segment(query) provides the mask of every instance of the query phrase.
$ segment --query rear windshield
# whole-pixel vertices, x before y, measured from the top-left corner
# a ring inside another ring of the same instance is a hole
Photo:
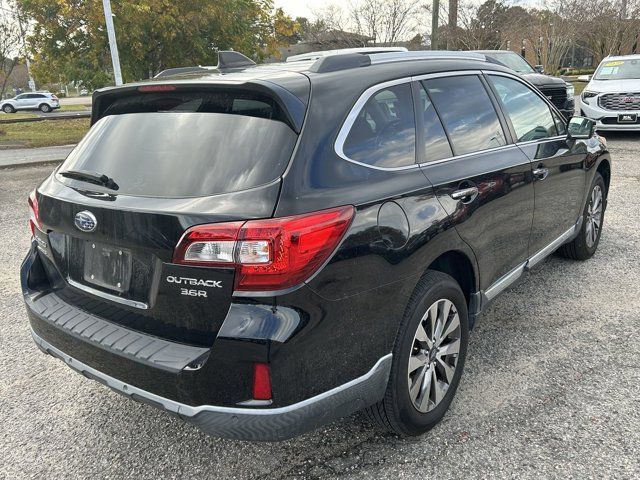
[[[259,99],[234,97],[227,94],[195,95],[163,95],[153,93],[116,100],[64,162],[59,172],[71,170],[95,173],[109,176],[118,186],[117,194],[160,197],[197,197],[244,190],[267,183],[281,176],[292,154],[297,135],[282,119],[282,114],[274,104]],[[102,187],[57,175],[59,180],[73,187],[102,191]]]

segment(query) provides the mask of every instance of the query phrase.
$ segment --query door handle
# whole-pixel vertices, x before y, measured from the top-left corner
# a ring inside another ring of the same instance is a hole
[[[455,200],[464,200],[466,199],[471,200],[471,197],[475,197],[478,193],[478,187],[469,187],[464,189],[456,190],[449,195]]]
[[[539,167],[539,168],[533,170],[533,176],[539,180],[543,180],[546,179],[549,173],[548,169],[543,167]]]

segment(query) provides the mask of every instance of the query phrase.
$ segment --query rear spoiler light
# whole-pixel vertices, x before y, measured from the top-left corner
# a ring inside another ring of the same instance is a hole
[[[152,92],[158,92],[175,91],[177,86],[173,85],[159,84],[161,85],[149,85],[141,86],[137,88],[138,91],[143,93]]]
[[[280,291],[296,286],[307,280],[321,267],[334,251],[350,225],[354,215],[354,206],[345,206],[301,215],[243,222],[231,222],[196,226],[187,230],[174,250],[173,263],[213,267],[234,267],[236,271],[234,287],[236,291]]]

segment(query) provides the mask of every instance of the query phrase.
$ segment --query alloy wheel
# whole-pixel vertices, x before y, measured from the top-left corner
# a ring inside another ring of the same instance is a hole
[[[596,185],[593,189],[591,195],[587,209],[586,222],[586,243],[589,248],[593,248],[598,238],[600,232],[602,221],[603,194],[600,185]]]
[[[408,378],[409,394],[415,408],[422,413],[430,412],[441,402],[453,380],[458,362],[461,339],[460,317],[455,306],[450,300],[440,299],[432,304],[421,319],[414,337],[408,367]]]

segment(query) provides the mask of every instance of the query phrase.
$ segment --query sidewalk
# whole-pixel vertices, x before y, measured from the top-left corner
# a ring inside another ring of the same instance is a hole
[[[63,161],[76,145],[65,145],[59,146],[24,149],[10,149],[0,150],[0,168],[32,164],[55,161]]]

